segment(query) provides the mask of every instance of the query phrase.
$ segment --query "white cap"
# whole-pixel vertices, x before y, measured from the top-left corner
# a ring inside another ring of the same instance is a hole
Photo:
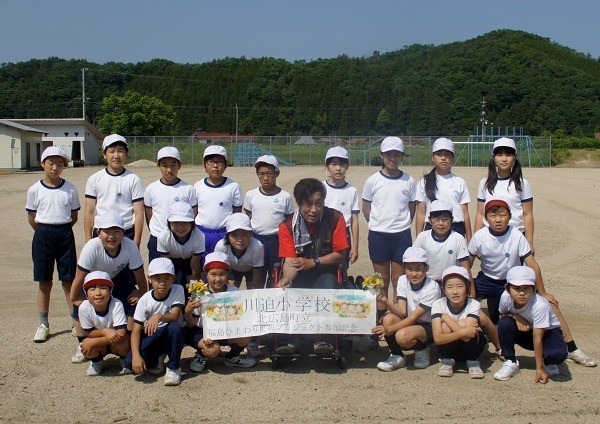
[[[255,167],[260,164],[265,164],[274,166],[275,170],[279,170],[279,163],[276,157],[271,155],[263,155],[258,158],[255,163]]]
[[[157,154],[157,162],[164,158],[173,158],[177,160],[181,163],[182,161],[181,155],[177,148],[171,146],[167,146],[160,149]]]
[[[514,140],[509,138],[504,137],[495,141],[493,145],[493,152],[495,152],[497,148],[504,147],[510,148],[517,152],[516,146]]]
[[[123,136],[116,134],[112,134],[107,136],[106,136],[103,141],[102,147],[103,151],[104,151],[113,144],[118,142],[122,142],[123,143],[127,146],[128,144],[126,140]]]
[[[394,136],[390,136],[383,139],[381,144],[380,151],[383,153],[390,151],[399,151],[404,153],[404,144],[402,140],[398,137]]]
[[[348,152],[346,149],[340,146],[329,148],[326,154],[326,160],[327,160],[334,157],[348,160],[349,159]]]
[[[110,287],[114,287],[114,284],[111,279],[109,274],[103,271],[92,271],[85,276],[83,287],[83,290],[86,291],[91,287],[98,285],[102,285]]]
[[[223,267],[230,270],[230,262],[227,254],[223,252],[213,252],[206,255],[204,265],[204,270],[208,270],[210,269]]]
[[[106,229],[115,227],[120,228],[124,230],[125,228],[123,218],[119,214],[112,212],[107,212],[97,216],[95,220],[95,227],[98,229]]]
[[[175,269],[172,261],[168,258],[160,257],[161,258],[156,258],[151,261],[148,267],[148,275],[152,276],[160,274],[168,274],[175,275]]]
[[[452,207],[447,201],[438,199],[430,203],[429,214],[431,215],[432,213],[441,212],[449,212],[451,216],[452,214],[453,209]]]
[[[192,207],[188,203],[184,201],[178,201],[170,205],[169,210],[168,222],[194,222],[195,219]]]
[[[450,139],[446,138],[438,138],[434,143],[432,148],[432,152],[434,153],[441,150],[446,150],[451,152],[454,153],[454,147],[453,143]]]
[[[41,156],[41,162],[43,162],[49,157],[54,156],[58,156],[64,158],[68,163],[69,159],[68,156],[65,150],[62,148],[58,146],[48,146],[43,152]]]
[[[209,145],[205,150],[203,156],[204,159],[208,156],[214,155],[218,155],[223,156],[227,161],[227,153],[226,149],[222,146],[216,145]]]
[[[517,266],[510,269],[506,275],[506,279],[509,284],[517,286],[522,286],[526,285],[535,286],[536,280],[535,270],[526,266]]]
[[[468,272],[464,267],[460,266],[450,266],[443,271],[442,277],[442,281],[444,281],[448,278],[455,276],[459,276],[466,280],[468,282],[470,282],[470,280]]]
[[[427,253],[424,249],[417,247],[412,246],[407,248],[403,256],[403,262],[405,263],[409,262],[414,263],[412,262],[421,263],[428,263],[428,258]]]
[[[233,213],[227,218],[226,223],[226,229],[227,233],[240,229],[245,230],[252,231],[251,222],[249,216],[244,213]]]

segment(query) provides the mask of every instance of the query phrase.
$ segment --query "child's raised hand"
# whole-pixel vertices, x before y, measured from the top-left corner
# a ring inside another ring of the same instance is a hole
[[[144,325],[144,329],[145,333],[149,336],[151,336],[157,331],[159,322],[162,315],[160,314],[155,314],[147,320],[147,321]]]
[[[376,301],[383,304],[387,306],[388,300],[388,298],[384,295],[380,293],[376,295]]]
[[[552,295],[548,293],[545,293],[540,296],[544,297],[550,303],[555,306],[558,307],[558,302],[556,298]]]
[[[132,291],[128,297],[127,300],[131,305],[136,305],[138,301],[142,294],[141,293],[139,290],[136,289]]]
[[[386,328],[382,325],[378,325],[371,330],[372,333],[379,336],[385,336],[387,332]]]
[[[547,373],[542,369],[538,369],[537,368],[536,373],[534,380],[534,383],[538,383],[545,384],[547,383],[548,379]]]
[[[191,314],[195,310],[200,307],[201,307],[202,303],[199,299],[195,300],[191,300],[191,298],[186,305],[185,308],[185,313]]]
[[[529,332],[531,329],[530,323],[524,318],[519,315],[515,315],[515,319],[517,326],[518,330],[522,332]]]

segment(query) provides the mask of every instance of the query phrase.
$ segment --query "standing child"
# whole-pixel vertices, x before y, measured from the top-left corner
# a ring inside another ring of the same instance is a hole
[[[204,370],[207,359],[219,356],[222,347],[229,347],[228,351],[223,351],[223,361],[226,367],[237,367],[248,368],[257,364],[257,360],[241,353],[250,342],[252,338],[240,338],[215,341],[207,338],[203,338],[201,300],[190,299],[185,308],[185,319],[187,327],[185,331],[186,337],[186,343],[197,349],[196,355],[189,368],[196,373]],[[228,284],[230,269],[228,256],[222,252],[214,252],[207,255],[205,259],[204,269],[209,287],[210,293],[221,293],[239,290],[236,286]]]
[[[343,214],[345,219],[348,237],[348,242],[350,246],[349,252],[344,261],[343,266],[346,269],[358,259],[359,229],[358,215],[360,211],[358,191],[355,187],[346,181],[345,176],[349,166],[349,159],[347,150],[339,146],[328,149],[326,156],[326,168],[329,175],[327,179],[323,183],[326,189],[325,206],[338,210]]]
[[[174,267],[169,258],[157,258],[150,263],[148,269],[148,278],[153,289],[143,295],[136,306],[134,318],[134,326],[131,336],[131,350],[125,362],[125,368],[139,375],[147,371],[151,374],[158,375],[164,371],[164,354],[169,357],[164,378],[164,385],[169,386],[179,385],[181,381],[181,374],[180,359],[184,344],[182,312],[185,304],[184,288],[179,285],[174,285]]]
[[[454,160],[454,146],[452,141],[446,138],[438,138],[433,144],[432,157],[435,167],[418,182],[416,196],[417,204],[415,220],[415,229],[417,235],[424,230],[430,229],[432,224],[428,219],[431,203],[437,199],[446,201],[451,205],[453,217],[452,230],[466,237],[469,242],[472,234],[468,205],[470,198],[466,182],[451,171]]]
[[[536,282],[536,273],[531,268],[524,266],[515,266],[508,271],[506,289],[501,297],[499,310],[501,315],[498,325],[498,331],[503,354],[505,359],[501,369],[494,374],[495,380],[506,381],[520,372],[519,362],[516,360],[515,343],[525,349],[534,351],[536,367],[536,374],[533,382],[545,384],[549,376],[555,376],[560,373],[558,365],[564,362],[568,355],[567,347],[559,321],[546,299],[535,292]]]
[[[96,376],[101,374],[105,364],[103,359],[109,353],[117,355],[122,358],[126,357],[130,349],[130,341],[127,332],[127,322],[122,303],[110,295],[114,286],[107,272],[100,271],[94,271],[86,275],[83,287],[87,298],[81,304],[78,311],[79,319],[82,328],[85,332],[87,337],[82,341],[82,351],[85,357],[91,360],[86,372],[90,376]]]
[[[78,213],[80,206],[77,187],[60,177],[68,162],[67,153],[61,148],[56,146],[50,146],[43,151],[41,158],[41,163],[45,173],[45,177],[28,189],[26,208],[28,215],[28,221],[34,232],[32,244],[32,257],[34,265],[34,281],[38,282],[37,304],[40,323],[33,338],[34,342],[45,342],[49,334],[49,324],[48,317],[55,261],[69,309],[72,312],[72,305],[69,295],[76,268],[76,252],[74,235],[72,228],[78,220]]]
[[[263,277],[267,277],[270,282],[273,276],[274,263],[279,262],[279,250],[278,227],[285,219],[294,213],[293,200],[291,194],[277,186],[277,179],[280,174],[279,164],[276,158],[270,155],[265,155],[258,158],[255,164],[255,167],[260,186],[247,192],[244,201],[244,210],[251,219],[251,225],[253,229],[255,238],[263,244],[264,250],[264,258]],[[259,282],[254,280],[253,286],[259,289]]]
[[[215,248],[215,252],[223,252],[228,256],[229,262],[234,279],[236,287],[240,288],[242,278],[246,278],[246,289],[259,288],[264,288],[262,273],[264,263],[264,249],[262,243],[253,237],[252,229],[249,217],[243,213],[233,213],[227,220],[226,228],[227,232],[226,236],[218,242]]]
[[[215,244],[226,235],[226,221],[228,216],[236,212],[241,212],[242,204],[242,190],[239,184],[227,177],[222,176],[227,166],[227,153],[224,147],[216,145],[211,145],[206,148],[203,155],[204,167],[208,176],[194,184],[198,201],[198,213],[195,220],[197,226],[203,233],[205,237],[205,255],[214,251]]]
[[[150,231],[150,235],[148,243],[149,262],[160,256],[157,250],[157,239],[160,234],[168,225],[169,208],[173,203],[180,202],[185,202],[190,205],[194,211],[194,217],[197,212],[197,205],[196,192],[193,186],[178,178],[178,173],[181,167],[181,156],[179,151],[174,147],[169,146],[159,149],[157,156],[157,165],[161,173],[161,178],[147,186],[144,195],[144,201],[146,221]]]
[[[388,359],[378,363],[377,368],[383,371],[392,371],[406,366],[403,350],[415,350],[414,367],[418,369],[428,368],[430,361],[430,346],[434,342],[431,324],[431,309],[434,302],[441,297],[440,288],[437,282],[427,277],[428,261],[427,254],[423,249],[416,247],[409,247],[403,254],[403,263],[405,274],[399,278],[397,299],[394,303],[380,293],[377,297],[377,301],[391,311],[381,319],[381,323],[371,331],[375,334],[384,336],[391,353]]]
[[[402,258],[405,250],[412,245],[412,241],[410,228],[415,212],[415,199],[416,185],[414,179],[399,169],[401,163],[404,156],[404,143],[399,137],[386,137],[381,143],[381,156],[383,164],[382,170],[368,178],[365,183],[362,194],[362,207],[363,213],[369,225],[368,244],[370,257],[375,271],[382,275],[384,282],[381,294],[387,297],[390,280],[393,287],[393,299],[398,295],[396,286],[399,278],[404,272]],[[385,307],[380,301],[377,305],[378,313],[378,320],[385,312]]]
[[[481,334],[480,317],[480,303],[469,296],[470,275],[464,267],[452,266],[443,271],[443,290],[445,297],[434,301],[431,312],[433,335],[442,364],[437,374],[442,377],[449,377],[453,375],[455,363],[466,361],[469,377],[475,379],[485,378],[478,359],[485,348],[486,338]]]
[[[130,171],[124,168],[128,152],[128,145],[125,138],[117,134],[106,136],[102,145],[104,158],[107,162],[106,168],[93,174],[87,181],[85,193],[85,204],[84,227],[86,242],[96,235],[98,228],[94,218],[106,213],[116,213],[123,218],[125,229],[125,236],[134,241],[139,250],[143,228],[144,212],[143,207],[144,193],[141,179]]]

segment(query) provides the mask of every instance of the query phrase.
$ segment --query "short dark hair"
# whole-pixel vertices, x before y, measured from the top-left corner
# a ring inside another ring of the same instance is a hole
[[[220,158],[224,160],[226,167],[227,165],[227,160],[223,155],[217,154],[210,154],[212,155],[207,155],[207,156],[203,158],[203,163],[205,164],[210,160],[215,160],[216,158]]]
[[[444,215],[444,214],[449,216],[452,222],[453,220],[453,215],[451,211],[450,211],[442,210],[444,211],[440,211],[430,212],[429,217],[431,219]]]
[[[509,217],[513,215],[512,214],[510,208],[507,209],[506,207],[502,206],[493,206],[486,211],[485,210],[484,216],[487,216],[488,213],[499,213],[497,212],[501,209],[504,209],[508,211],[509,215]]]
[[[345,165],[349,165],[350,164],[349,159],[337,157],[331,157],[327,159],[326,160],[326,166],[330,165],[330,164],[334,159],[338,159],[341,163]]]
[[[294,188],[294,198],[296,202],[299,206],[311,196],[316,193],[321,193],[325,199],[326,194],[326,190],[324,185],[317,179],[313,178],[306,178],[299,181]]]
[[[105,148],[103,152],[104,154],[109,149],[107,148],[113,147],[120,146],[124,148],[126,152],[127,155],[128,153],[128,145],[125,143],[121,141],[116,141]]]

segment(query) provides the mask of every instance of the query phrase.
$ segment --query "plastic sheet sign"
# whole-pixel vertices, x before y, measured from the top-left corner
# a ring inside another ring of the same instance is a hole
[[[214,340],[255,336],[271,333],[300,334],[369,334],[376,323],[376,305],[375,296],[367,291],[354,290],[284,289],[271,289],[249,290],[213,294],[203,298],[202,317],[204,336]]]

